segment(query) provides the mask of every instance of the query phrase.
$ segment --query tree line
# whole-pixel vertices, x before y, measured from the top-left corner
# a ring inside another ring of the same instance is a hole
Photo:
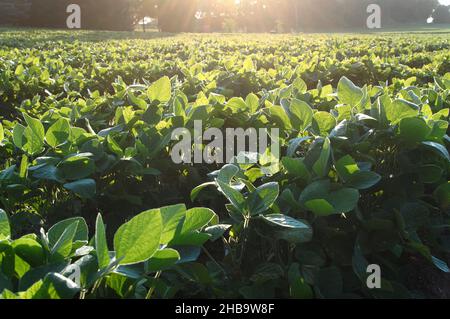
[[[387,26],[406,24],[425,23],[429,17],[433,17],[435,23],[450,23],[450,7],[439,5],[439,0],[238,0],[81,0],[32,0],[32,18],[25,23],[33,26],[56,27],[64,27],[67,16],[65,8],[70,4],[75,3],[80,5],[82,14],[83,28],[92,29],[121,30],[132,30],[143,17],[150,17],[158,20],[158,29],[164,32],[213,32],[218,31],[233,32],[237,31],[246,32],[263,32],[322,31],[346,28],[364,28],[368,17],[367,8],[369,4],[377,4],[381,7],[382,19],[382,25]]]

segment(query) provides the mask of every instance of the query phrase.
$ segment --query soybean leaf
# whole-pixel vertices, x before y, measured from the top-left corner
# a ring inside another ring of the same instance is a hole
[[[291,117],[291,122],[294,128],[302,132],[308,128],[311,124],[313,119],[313,111],[309,105],[305,102],[294,98],[289,106],[289,113]]]
[[[98,214],[96,221],[95,244],[96,253],[99,269],[103,269],[107,268],[110,262],[110,259],[105,230],[105,226],[101,214]]]
[[[282,159],[282,163],[287,172],[294,177],[297,177],[307,181],[311,178],[310,173],[306,165],[303,160],[304,159],[296,158],[285,157]]]
[[[37,242],[34,238],[24,237],[15,240],[12,244],[14,251],[14,253],[26,262],[33,267],[37,267],[43,264],[45,260],[45,255],[44,250],[41,244]]]
[[[352,175],[348,178],[348,185],[357,189],[363,190],[366,189],[370,188],[375,185],[381,180],[381,176],[378,174],[374,172],[370,171],[359,171]]]
[[[146,272],[155,272],[165,270],[173,266],[181,259],[180,255],[176,249],[167,248],[162,250],[158,250],[146,263],[145,268],[146,266]]]
[[[162,217],[162,232],[160,240],[160,243],[166,245],[175,237],[177,232],[180,232],[182,225],[186,215],[186,207],[183,203],[178,205],[174,205],[160,208],[159,211]]]
[[[399,128],[400,134],[403,138],[409,142],[414,143],[418,143],[424,141],[428,136],[431,132],[431,129],[423,119],[415,118],[405,118],[400,121]]]
[[[306,208],[318,216],[327,216],[335,213],[335,210],[333,206],[325,199],[313,199],[305,202],[305,204]]]
[[[19,293],[19,297],[23,299],[72,299],[79,291],[79,289],[74,282],[60,274],[56,273],[50,273],[45,276],[44,280],[36,283],[32,286],[25,292]]]
[[[25,120],[33,135],[33,137],[35,137],[38,139],[42,142],[43,142],[45,135],[45,130],[43,125],[40,120],[32,118],[28,114],[24,113],[23,115]]]
[[[8,217],[5,211],[1,209],[0,210],[0,239],[7,238],[9,238],[11,235],[11,231],[9,222]]]
[[[47,237],[49,242],[50,246],[54,246],[68,226],[76,222],[77,222],[77,227],[74,236],[73,241],[82,241],[84,242],[88,240],[88,227],[84,218],[80,217],[73,217],[75,218],[70,218],[59,222],[52,226],[48,231]]]
[[[312,239],[313,233],[312,227],[305,221],[296,219],[285,215],[279,214],[271,214],[262,216],[263,220],[281,230],[276,231],[276,235],[279,239],[283,239],[289,242],[294,243],[302,243],[310,241]]]
[[[223,183],[230,184],[233,177],[239,172],[239,168],[235,165],[231,164],[228,164],[221,168],[217,177],[217,179],[223,182]]]
[[[171,97],[171,84],[170,79],[166,76],[160,79],[152,84],[148,89],[147,94],[151,101],[158,101],[162,103],[165,103],[169,101]]]
[[[435,142],[427,141],[426,142],[422,142],[423,145],[428,148],[434,151],[449,161],[450,161],[450,155],[446,147],[441,144]]]
[[[249,93],[251,94],[247,95],[245,102],[246,103],[249,110],[252,114],[256,112],[258,112],[257,111],[259,107],[259,97],[252,93]]]
[[[300,78],[295,79],[292,85],[293,85],[293,87],[299,91],[299,93],[303,94],[307,92],[307,85],[303,79],[299,77]]]
[[[63,187],[73,192],[82,198],[86,199],[90,199],[95,197],[96,193],[96,184],[95,180],[91,179],[82,179],[77,181],[69,183],[64,184]]]
[[[269,109],[270,116],[275,123],[281,128],[287,130],[293,129],[292,128],[291,122],[283,107],[276,105],[272,105]]]
[[[214,182],[209,182],[202,184],[194,188],[191,192],[190,197],[192,202],[194,202],[197,198],[201,191],[205,188],[209,186],[214,186],[217,184]]]
[[[185,212],[185,218],[183,224],[181,228],[181,234],[187,233],[196,230],[198,230],[206,226],[216,215],[211,209],[205,208],[193,208]]]
[[[271,207],[278,197],[279,193],[279,186],[277,182],[268,183],[263,185],[259,187],[253,192],[249,196],[247,200],[247,204],[250,214],[254,216],[265,212]]]
[[[219,224],[217,225],[210,226],[206,228],[205,227],[205,232],[211,235],[210,241],[215,241],[218,239],[223,236],[223,234],[233,225],[223,224]]]
[[[141,213],[120,227],[115,234],[114,239],[114,246],[116,253],[116,257],[119,261],[119,265],[126,265],[139,263],[147,260],[154,255],[159,246],[162,231],[163,227],[162,222],[162,218],[159,210],[152,210]]]
[[[327,136],[324,141],[321,152],[319,158],[313,166],[313,169],[317,176],[322,177],[326,176],[328,173],[329,164],[331,152],[331,149],[330,140]]]
[[[338,85],[338,96],[339,100],[342,104],[346,104],[351,106],[353,107],[357,106],[360,102],[364,95],[363,90],[358,87],[350,80],[346,77],[342,77],[339,82]]]
[[[393,125],[398,124],[401,120],[405,118],[409,118],[417,116],[419,112],[419,109],[417,105],[411,102],[402,99],[398,99],[390,103],[386,103],[384,106],[386,117]]]
[[[327,134],[337,125],[336,118],[328,112],[320,111],[316,113],[315,113],[313,117],[313,122],[312,127],[314,131],[317,135],[325,136],[329,135]]]
[[[75,235],[77,231],[79,221],[75,221],[69,225],[65,228],[63,232],[56,242],[51,248],[52,261],[59,261],[65,258],[69,257],[72,250],[72,247]]]
[[[358,190],[351,188],[343,188],[336,191],[330,193],[327,199],[334,208],[336,213],[347,213],[355,209],[359,200],[359,194]]]
[[[346,155],[340,159],[335,163],[335,166],[337,171],[340,176],[344,181],[349,179],[352,175],[356,173],[360,170],[357,164],[354,160],[350,155]]]
[[[219,189],[235,208],[242,214],[244,213],[245,207],[245,199],[243,195],[238,191],[233,188],[227,184],[217,179],[216,181],[219,187]]]
[[[95,172],[95,164],[93,160],[88,157],[80,155],[71,156],[63,161],[58,167],[61,172],[62,176],[66,179],[71,180],[77,180],[85,178],[91,175]]]
[[[47,142],[51,147],[55,148],[60,145],[64,143],[69,139],[70,135],[70,126],[68,120],[64,118],[60,118],[49,128],[46,134],[45,138]]]

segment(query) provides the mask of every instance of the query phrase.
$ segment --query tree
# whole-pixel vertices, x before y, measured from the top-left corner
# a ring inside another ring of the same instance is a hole
[[[433,23],[441,24],[445,24],[450,23],[450,6],[439,5],[434,12],[432,16],[433,18]]]
[[[32,26],[45,27],[66,28],[66,20],[68,15],[66,11],[67,6],[71,4],[78,4],[81,9],[81,28],[86,29],[115,30],[133,30],[138,18],[134,10],[137,4],[137,0],[32,0],[32,5],[30,23]]]

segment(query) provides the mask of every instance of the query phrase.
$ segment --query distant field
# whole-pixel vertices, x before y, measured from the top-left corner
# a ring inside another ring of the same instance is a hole
[[[43,32],[39,29],[21,28],[14,28],[0,27],[0,35],[5,38],[18,36],[18,39],[23,39],[33,37],[37,39],[52,38],[56,40],[69,40],[75,37],[79,40],[84,41],[97,41],[119,39],[151,39],[172,36],[170,37],[183,35],[181,34],[162,33],[152,29],[143,32],[141,28],[137,28],[135,32],[92,31],[73,31],[48,29]],[[361,29],[357,30],[353,29],[335,30],[332,32],[316,32],[312,34],[333,34],[337,33],[350,34],[361,34],[406,33],[418,34],[422,33],[427,34],[445,34],[450,33],[450,24],[446,25],[416,25],[396,27],[388,27],[375,30]],[[223,35],[232,35],[230,34],[213,33],[212,35],[218,36]],[[272,36],[275,34],[258,34],[257,35]],[[197,34],[205,36],[209,34]],[[240,34],[245,38],[246,34]]]

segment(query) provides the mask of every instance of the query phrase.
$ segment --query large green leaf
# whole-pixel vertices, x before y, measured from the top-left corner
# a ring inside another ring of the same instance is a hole
[[[307,181],[310,177],[310,173],[306,165],[303,160],[304,159],[297,158],[285,157],[282,159],[282,163],[287,172],[294,177],[298,177],[299,178]]]
[[[52,261],[59,261],[63,260],[69,256],[72,250],[72,247],[77,230],[79,221],[75,221],[66,227],[61,235],[51,248],[50,254],[52,255]]]
[[[348,186],[350,186],[361,190],[368,189],[375,185],[381,180],[381,176],[378,174],[374,172],[370,171],[361,171],[354,173],[348,180]]]
[[[276,200],[279,194],[279,186],[277,182],[272,182],[263,185],[259,187],[254,191],[250,194],[247,200],[247,206],[249,210],[251,215],[256,215],[261,214],[268,210]]]
[[[179,253],[175,249],[167,248],[162,250],[158,250],[146,263],[146,272],[155,272],[165,270],[169,268],[174,266],[181,258]]]
[[[45,135],[45,130],[43,125],[40,120],[36,119],[35,119],[24,113],[23,115],[26,123],[31,130],[34,136],[43,142]]]
[[[438,154],[444,158],[448,161],[450,161],[450,156],[449,152],[446,147],[441,144],[435,142],[427,141],[426,142],[422,142],[422,145]]]
[[[228,107],[235,111],[243,111],[247,110],[248,107],[245,101],[240,97],[233,97],[226,103],[227,107]]]
[[[339,82],[338,85],[338,96],[339,100],[342,104],[346,104],[351,106],[353,107],[357,106],[360,102],[364,95],[363,91],[347,78],[346,77],[342,77]]]
[[[105,227],[101,214],[98,214],[96,221],[95,244],[96,253],[97,257],[98,265],[101,270],[107,268],[110,262],[110,258],[106,236]]]
[[[209,224],[216,215],[213,211],[207,208],[194,208],[185,212],[185,216],[180,227],[178,227],[170,242],[171,246],[175,245],[186,246],[184,245],[199,246],[201,245],[210,238],[210,235],[206,233],[199,233],[199,230],[203,228]]]
[[[89,199],[95,197],[96,193],[96,182],[92,179],[82,179],[77,181],[69,183],[64,184],[63,187],[73,192],[82,198]]]
[[[314,171],[318,177],[323,177],[327,175],[329,170],[329,164],[331,153],[331,145],[330,140],[327,136],[324,141],[320,155],[317,161],[314,163],[313,168]]]
[[[263,220],[276,228],[276,236],[280,239],[282,239],[292,243],[302,243],[307,242],[311,240],[313,235],[313,229],[306,221],[295,219],[291,217],[285,215],[279,214],[271,214],[262,216]]]
[[[83,241],[88,242],[88,227],[84,218],[80,217],[73,217],[75,218],[70,218],[59,222],[54,225],[49,229],[47,234],[50,246],[54,246],[68,226],[69,226],[77,221],[77,227],[74,236],[73,241]]]
[[[147,260],[152,257],[159,247],[161,235],[163,229],[162,218],[159,210],[151,210],[142,213],[133,218],[118,229],[114,237],[114,246],[116,253],[116,257],[121,265],[136,264]]]
[[[293,83],[292,84],[293,88],[297,89],[299,92],[299,93],[303,94],[307,92],[307,85],[303,79],[299,77],[300,78],[295,79]]]
[[[227,164],[221,168],[218,174],[217,179],[223,182],[223,183],[230,184],[232,180],[233,177],[237,175],[239,171],[239,167],[235,165],[231,164]]]
[[[227,184],[217,179],[216,181],[219,187],[219,189],[225,196],[230,202],[239,212],[243,214],[245,209],[245,199],[243,195],[238,191]]]
[[[354,174],[360,171],[359,167],[355,161],[350,155],[346,155],[338,160],[335,164],[336,169],[338,173],[340,176],[344,181],[349,179]]]
[[[188,210],[185,214],[185,218],[183,224],[181,228],[181,233],[187,233],[193,231],[198,230],[206,226],[216,215],[211,209],[205,208],[193,208]]]
[[[308,210],[312,211],[315,215],[320,216],[327,216],[332,214],[336,212],[333,206],[325,199],[313,199],[305,202],[305,205]]]
[[[152,84],[148,89],[147,94],[151,101],[158,101],[162,103],[165,103],[169,101],[171,97],[171,84],[170,79],[166,76],[165,76]]]
[[[400,135],[406,140],[410,142],[415,143],[421,142],[425,140],[431,132],[431,129],[423,119],[417,118],[405,118],[400,121],[399,129],[400,131]]]
[[[183,203],[178,205],[174,205],[160,208],[159,211],[162,217],[162,223],[163,227],[161,236],[160,243],[167,245],[176,235],[176,233],[180,231],[186,215],[186,207]]]
[[[8,217],[5,211],[1,209],[0,210],[0,239],[5,238],[9,238],[11,235],[11,231],[9,222]]]
[[[337,124],[336,119],[334,116],[327,112],[321,111],[314,113],[312,127],[314,130],[316,134],[323,136],[327,136],[328,134],[336,125]]]
[[[13,141],[15,146],[21,149],[23,148],[26,143],[24,136],[25,127],[24,126],[20,124],[16,124],[13,129]]]
[[[359,200],[359,194],[358,190],[351,188],[343,188],[336,191],[332,192],[327,196],[327,200],[333,205],[336,213],[347,213],[355,209]]]
[[[34,238],[27,237],[23,237],[16,240],[11,244],[14,250],[14,253],[26,262],[33,267],[37,267],[43,264],[45,260],[45,255],[44,250],[41,244],[37,242]]]
[[[48,144],[54,148],[64,143],[69,139],[70,135],[70,125],[67,119],[63,118],[61,118],[55,122],[48,130],[46,134],[45,138]]]
[[[43,151],[44,141],[44,137],[38,135],[29,127],[25,127],[21,124],[17,124],[13,130],[13,141],[16,146],[25,152],[31,155],[35,155]],[[38,129],[37,132],[41,132]]]
[[[375,172],[367,171],[361,171],[357,164],[351,156],[347,155],[337,161],[335,165],[337,171],[339,175],[343,180],[348,185],[357,189],[367,189],[377,184],[381,180],[381,176]]]
[[[387,120],[393,124],[397,124],[403,119],[407,118],[416,117],[419,113],[419,109],[417,105],[411,102],[402,99],[398,99],[390,103],[385,103],[384,107]]]
[[[247,108],[248,106],[250,112],[253,113],[257,112],[257,111],[259,107],[259,100],[258,96],[252,93],[248,94],[250,95],[247,95],[245,102],[247,104]]]
[[[297,99],[293,99],[289,105],[288,110],[293,128],[294,128],[300,131],[304,131],[311,125],[313,117],[313,111],[309,105],[305,102]]]
[[[289,130],[292,128],[291,122],[284,108],[278,105],[274,105],[269,108],[270,118],[276,123],[278,127],[282,129]]]
[[[79,292],[79,288],[72,281],[60,274],[56,273],[48,273],[43,280],[39,281],[29,288],[27,291],[19,293],[19,297],[22,299],[71,299]]]
[[[359,193],[357,189],[351,188],[345,188],[333,185],[327,180],[320,180],[308,185],[303,191],[300,197],[300,202],[309,210],[319,216],[325,216],[333,214],[347,213],[355,209],[359,200]]]
[[[44,143],[45,131],[44,127],[40,120],[31,117],[24,113],[24,117],[26,122],[28,126],[25,129],[23,133],[23,137],[26,141],[22,149],[31,155],[35,155],[36,154],[42,152]]]
[[[64,178],[70,180],[77,180],[82,179],[88,177],[95,172],[95,165],[94,161],[90,158],[82,155],[84,154],[80,154],[78,155],[71,156],[66,159],[58,166]]]

